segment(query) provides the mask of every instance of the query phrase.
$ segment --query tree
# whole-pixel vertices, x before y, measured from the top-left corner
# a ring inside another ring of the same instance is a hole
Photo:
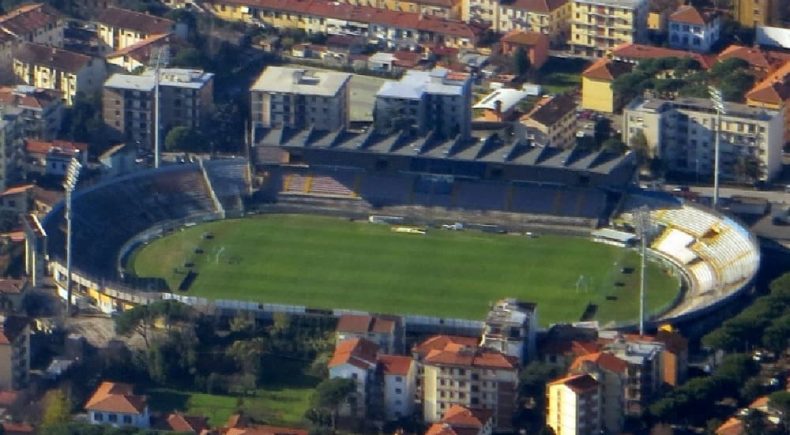
[[[778,354],[782,352],[790,346],[790,313],[773,321],[764,331],[762,338],[762,344],[768,349]]]
[[[528,73],[531,67],[531,62],[528,55],[526,51],[523,47],[518,47],[514,54],[513,58],[514,70],[517,76],[523,76]]]
[[[60,389],[55,390],[51,390],[46,393],[43,401],[44,405],[44,413],[42,419],[42,428],[46,429],[52,427],[71,421],[71,402],[66,393]]]
[[[331,414],[330,427],[334,428],[339,407],[347,400],[350,395],[356,391],[356,383],[353,379],[335,378],[323,381],[317,386],[311,400],[311,406],[314,410],[313,413],[326,413]],[[308,411],[308,416],[310,415],[310,411]]]
[[[162,300],[144,305],[139,305],[129,310],[121,312],[115,319],[115,327],[116,333],[123,335],[138,334],[144,341],[146,348],[150,348],[150,336],[154,322],[158,319],[162,320],[168,332],[175,323],[186,321],[192,319],[194,312],[192,307],[174,300]]]
[[[769,395],[769,403],[770,407],[776,409],[782,416],[782,423],[784,427],[785,433],[790,433],[790,391],[778,391]]]
[[[203,52],[195,48],[191,47],[180,50],[172,59],[170,63],[172,67],[187,67],[207,69],[209,61]]]
[[[185,126],[178,126],[171,129],[168,133],[165,139],[165,149],[168,151],[177,151],[198,152],[205,151],[206,147],[206,141],[198,131]]]
[[[265,344],[263,338],[259,337],[249,340],[236,340],[227,348],[226,354],[236,362],[244,374],[253,375],[256,379],[259,377],[261,369],[261,357],[265,350]]]

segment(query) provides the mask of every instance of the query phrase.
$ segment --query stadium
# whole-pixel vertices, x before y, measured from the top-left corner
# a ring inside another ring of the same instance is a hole
[[[405,315],[405,324],[465,324],[479,320],[491,302],[506,295],[536,301],[546,323],[597,320],[610,327],[629,328],[635,324],[638,302],[638,255],[633,248],[637,210],[647,208],[650,215],[648,289],[662,287],[648,303],[650,324],[680,323],[712,312],[750,287],[761,260],[756,239],[738,221],[701,206],[657,192],[636,191],[630,186],[636,169],[633,156],[536,147],[504,140],[495,135],[482,140],[448,141],[436,136],[343,131],[328,133],[279,129],[261,132],[247,159],[208,160],[140,171],[77,189],[73,196],[72,276],[78,297],[108,313],[164,298],[178,299],[207,311],[226,313],[247,309],[265,316],[278,312],[336,315],[351,311]],[[53,274],[65,298],[66,244],[64,210],[62,203],[40,221],[30,218],[26,229],[37,250],[28,259],[28,268]],[[468,250],[480,255],[460,255]]]

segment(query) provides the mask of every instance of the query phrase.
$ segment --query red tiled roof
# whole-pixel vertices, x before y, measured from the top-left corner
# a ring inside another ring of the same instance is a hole
[[[26,280],[20,279],[4,278],[0,278],[0,294],[21,294],[22,290],[24,289],[26,284]]]
[[[474,347],[478,345],[479,339],[474,337],[443,335],[435,335],[414,346],[413,351],[421,357],[426,356],[431,350],[442,350],[452,345]]]
[[[750,409],[758,409],[767,407],[769,403],[769,397],[767,396],[761,396],[754,400],[749,406]]]
[[[503,6],[508,6],[512,8],[533,12],[542,13],[549,13],[566,4],[569,0],[516,0],[509,4],[503,1]]]
[[[734,57],[739,58],[745,61],[754,68],[758,68],[771,71],[783,65],[790,60],[790,53],[778,52],[777,51],[763,50],[759,48],[735,45],[731,45],[720,53],[717,59],[718,61],[729,59]]]
[[[20,37],[51,25],[53,26],[57,24],[60,18],[59,12],[47,5],[39,3],[21,6],[0,17],[0,28],[6,32]]]
[[[18,392],[11,390],[0,390],[0,406],[9,407],[16,403],[18,396]]]
[[[574,392],[579,393],[589,391],[598,387],[598,383],[590,374],[584,374],[582,375],[573,375],[550,382],[550,385],[555,385],[562,384],[573,390]]]
[[[610,81],[622,75],[631,71],[632,67],[628,64],[622,62],[612,61],[605,59],[600,59],[585,70],[582,74],[585,78]]]
[[[393,333],[395,326],[395,321],[379,317],[345,314],[340,317],[336,330],[340,332],[363,334],[370,332],[381,333]]]
[[[19,107],[35,109],[45,108],[52,104],[60,103],[62,99],[62,93],[55,90],[36,88],[31,88],[30,92],[23,88],[7,87],[0,87],[0,103]]]
[[[97,22],[111,27],[134,30],[141,33],[149,35],[170,33],[174,26],[174,22],[168,19],[134,11],[112,7],[109,7],[102,11],[96,20]]]
[[[167,34],[155,34],[124,48],[111,53],[106,56],[108,59],[123,56],[128,56],[142,63],[144,63],[148,61],[153,50],[170,42],[170,38],[171,34],[165,33]]]
[[[743,422],[739,419],[735,417],[731,417],[724,423],[716,429],[716,435],[741,435],[745,433],[745,426]]]
[[[14,195],[26,192],[33,188],[35,186],[32,184],[25,184],[27,185],[23,185],[11,187],[5,190],[4,192],[0,193],[0,196],[7,196]]]
[[[518,366],[517,359],[496,351],[474,347],[466,346],[455,344],[451,344],[443,349],[430,350],[423,360],[427,364],[460,366],[515,370]]]
[[[146,400],[144,396],[134,395],[132,386],[128,384],[110,382],[104,381],[97,389],[85,405],[85,409],[89,410],[120,413],[135,414],[141,414],[145,411],[146,405]]]
[[[263,426],[254,426],[242,428],[231,428],[226,431],[224,435],[309,435],[307,430],[291,428],[261,425]]]
[[[378,355],[378,361],[382,372],[387,375],[407,376],[411,367],[413,362],[412,357],[395,355]]]
[[[52,151],[56,151],[68,154],[87,153],[88,148],[88,144],[84,143],[56,140],[50,142],[28,139],[25,148],[27,153],[44,155]]]
[[[14,58],[24,63],[47,66],[62,71],[73,73],[77,73],[89,63],[92,59],[91,57],[71,51],[43,45],[30,43],[24,43],[15,51]]]
[[[701,67],[707,69],[712,65],[711,60],[697,53],[686,51],[653,46],[641,44],[625,43],[614,47],[611,54],[614,59],[619,59],[636,62],[643,59],[664,58],[672,57],[681,58],[691,58],[697,61]]]
[[[670,15],[669,20],[676,22],[694,25],[701,25],[703,26],[711,22],[718,17],[718,13],[714,11],[701,11],[695,7],[690,5],[684,5],[679,7],[677,11]]]
[[[514,30],[507,33],[500,41],[515,44],[531,46],[536,45],[540,41],[548,38],[547,36],[539,32],[535,32],[519,30]]]
[[[441,421],[442,422],[450,425],[455,428],[461,427],[481,429],[493,416],[493,412],[490,410],[470,408],[455,404],[446,411]]]
[[[459,435],[449,424],[439,423],[433,423],[426,432],[425,435]]]
[[[35,428],[31,425],[27,423],[4,422],[2,424],[4,431],[3,433],[6,435],[16,435],[31,434],[35,433]]]
[[[572,370],[580,370],[585,362],[589,362],[607,370],[618,373],[624,373],[627,369],[628,366],[626,362],[619,358],[609,353],[603,352],[598,352],[596,353],[580,356],[575,359],[571,367]]]
[[[780,68],[771,74],[762,81],[756,84],[746,95],[747,99],[762,103],[766,103],[779,105],[790,98],[790,60]]]
[[[350,364],[362,369],[366,369],[375,366],[378,349],[378,345],[364,338],[352,338],[338,343],[336,347],[333,355],[328,364],[330,368],[345,364]]]
[[[172,413],[166,418],[168,429],[177,432],[191,432],[199,434],[205,429],[209,428],[206,417],[185,415],[181,413]]]

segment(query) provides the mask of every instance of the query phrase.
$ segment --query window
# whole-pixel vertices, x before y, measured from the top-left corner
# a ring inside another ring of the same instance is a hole
[[[402,377],[400,376],[396,376],[395,381],[400,383],[401,381],[402,383]]]
[[[123,418],[123,423],[126,424],[131,424],[132,422],[132,417],[128,415],[124,415]]]
[[[94,421],[101,422],[103,421],[104,417],[102,413],[98,413],[98,412],[94,414]]]
[[[115,414],[108,414],[108,421],[111,422],[116,422],[117,420],[117,415]]]
[[[402,389],[398,388],[396,388],[395,391],[396,394],[402,394]]]

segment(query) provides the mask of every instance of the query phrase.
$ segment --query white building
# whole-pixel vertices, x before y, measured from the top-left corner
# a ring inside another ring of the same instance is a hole
[[[538,319],[536,305],[532,303],[523,302],[508,298],[499,301],[492,307],[487,316],[480,346],[495,350],[516,358],[521,365],[535,356],[535,339],[538,328]]]
[[[631,139],[640,132],[645,135],[651,155],[659,157],[671,172],[707,177],[713,175],[715,150],[716,112],[710,100],[697,98],[679,98],[674,100],[650,99],[636,99],[627,106],[623,115],[623,139],[626,144],[630,144]],[[722,115],[720,138],[721,142],[721,163],[720,174],[724,179],[737,180],[757,179],[765,181],[773,179],[781,170],[784,117],[783,111],[775,111],[733,103],[725,103],[726,114]]]
[[[417,369],[416,364],[410,356],[379,355],[378,361],[382,385],[384,414],[388,422],[411,416],[415,409],[416,377]]]
[[[386,82],[377,93],[374,111],[374,122],[377,128],[386,130],[390,129],[397,130],[412,127],[422,134],[432,130],[446,137],[454,137],[458,135],[464,138],[469,137],[471,126],[471,78],[469,74],[452,72],[443,68],[436,68],[431,71],[410,70],[397,82]]]
[[[546,417],[546,423],[556,434],[589,435],[600,435],[601,427],[600,385],[592,376],[585,374],[566,377],[552,382],[547,385],[548,411]]]
[[[127,426],[141,428],[150,428],[150,416],[145,396],[134,395],[132,386],[128,384],[109,382],[104,381],[97,389],[88,401],[85,406],[91,424],[105,424],[117,427]]]
[[[378,347],[375,343],[363,338],[353,338],[341,342],[336,345],[334,353],[328,364],[330,379],[341,378],[355,380],[357,387],[356,392],[340,409],[340,415],[361,418],[366,416],[370,403],[371,396],[370,391],[374,386],[375,376],[377,365]]]
[[[22,135],[27,138],[37,138],[47,140],[54,138],[59,132],[64,114],[63,94],[58,91],[25,85],[18,85],[14,87],[0,87],[0,110],[9,107],[14,107],[22,109],[23,129]]]
[[[672,48],[688,50],[703,53],[709,52],[711,48],[720,38],[721,16],[717,11],[701,11],[693,6],[687,5],[678,7],[680,8],[669,17],[669,43]]]
[[[349,119],[349,83],[351,75],[346,73],[279,67],[268,67],[261,74],[251,88],[251,113],[254,127],[273,128],[289,127],[299,129],[311,126],[317,130],[332,131],[348,127]]]
[[[23,128],[22,121],[22,117],[23,109],[11,107],[0,110],[0,153],[3,157],[0,160],[0,191],[3,191],[10,186],[23,179],[24,155],[24,143],[22,139]]]

